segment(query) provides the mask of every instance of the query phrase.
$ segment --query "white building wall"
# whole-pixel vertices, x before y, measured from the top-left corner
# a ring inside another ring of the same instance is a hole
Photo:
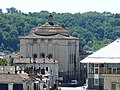
[[[44,43],[40,43],[40,52],[39,50],[40,54],[43,53],[44,53],[46,57],[47,53],[47,45],[43,42]]]
[[[25,44],[26,40],[22,39],[20,41],[20,48],[21,56],[25,57],[26,55],[26,48],[25,46],[26,42]]]
[[[63,41],[59,42],[60,43],[61,43],[59,46],[59,56],[58,56],[60,64],[60,70],[68,71],[68,47],[66,43],[66,41],[61,42]]]
[[[44,39],[45,40],[41,39],[37,39],[37,42],[35,43],[34,44],[32,40],[25,39],[21,39],[20,42],[20,49],[21,55],[25,56],[23,57],[29,57],[27,56],[31,57],[34,55],[32,54],[37,54],[38,57],[40,57],[40,54],[43,53],[45,54],[45,58],[48,54],[52,54],[53,55],[53,59],[57,60],[59,63],[59,72],[64,71],[64,72],[68,72],[68,71],[74,74],[74,69],[73,71],[74,65],[74,60],[75,58],[74,58],[76,55],[76,59],[77,67],[79,63],[78,61],[79,57],[79,41],[77,40],[72,40],[66,39],[68,40],[63,39],[59,40],[61,39],[56,40],[58,39],[50,39],[52,40]],[[71,56],[71,61],[70,60],[70,54]],[[26,45],[28,43],[27,47],[26,49]],[[78,67],[77,68],[76,66],[77,70],[78,70]],[[71,63],[69,62],[73,62]],[[29,51],[26,51],[27,50]]]
[[[35,53],[38,57],[38,45],[39,44],[35,43],[34,42],[32,50],[33,54],[32,52],[33,56]]]
[[[51,41],[49,44],[48,42],[48,54],[52,54],[53,55],[54,46]]]
[[[59,44],[55,42],[54,43],[54,51],[53,55],[55,55],[53,57],[54,59],[59,61],[60,60],[59,55],[60,51],[59,53]]]
[[[116,88],[116,90],[120,90],[120,75],[115,74],[117,75],[115,76],[116,75],[112,75],[104,77],[104,90],[112,90],[112,84],[115,84]]]
[[[32,57],[32,43],[28,43],[28,56],[31,57]]]

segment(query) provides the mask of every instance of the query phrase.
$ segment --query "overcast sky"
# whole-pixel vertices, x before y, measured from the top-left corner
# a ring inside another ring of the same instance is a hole
[[[14,7],[23,12],[39,12],[43,10],[46,10],[50,12],[54,12],[52,11],[59,13],[57,12],[62,13],[67,12],[74,13],[78,13],[78,12],[82,13],[90,11],[104,12],[105,11],[115,13],[120,13],[120,0],[0,0],[0,8],[3,9],[4,12],[6,8]]]

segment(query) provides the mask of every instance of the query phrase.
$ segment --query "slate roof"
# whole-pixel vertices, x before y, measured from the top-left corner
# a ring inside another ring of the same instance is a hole
[[[83,63],[120,63],[120,38],[116,40],[110,44],[104,47],[90,55],[81,61]]]

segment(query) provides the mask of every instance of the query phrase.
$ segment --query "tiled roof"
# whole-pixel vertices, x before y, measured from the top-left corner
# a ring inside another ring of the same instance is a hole
[[[0,83],[22,83],[23,78],[20,76],[16,74],[0,74]]]
[[[26,73],[22,74],[19,74],[19,76],[21,76],[23,78],[29,78],[28,74]]]

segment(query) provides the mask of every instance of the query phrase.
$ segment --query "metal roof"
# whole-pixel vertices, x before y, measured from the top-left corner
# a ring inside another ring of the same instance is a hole
[[[110,44],[104,47],[90,55],[81,61],[79,62],[84,63],[120,63],[120,38],[116,40]]]

